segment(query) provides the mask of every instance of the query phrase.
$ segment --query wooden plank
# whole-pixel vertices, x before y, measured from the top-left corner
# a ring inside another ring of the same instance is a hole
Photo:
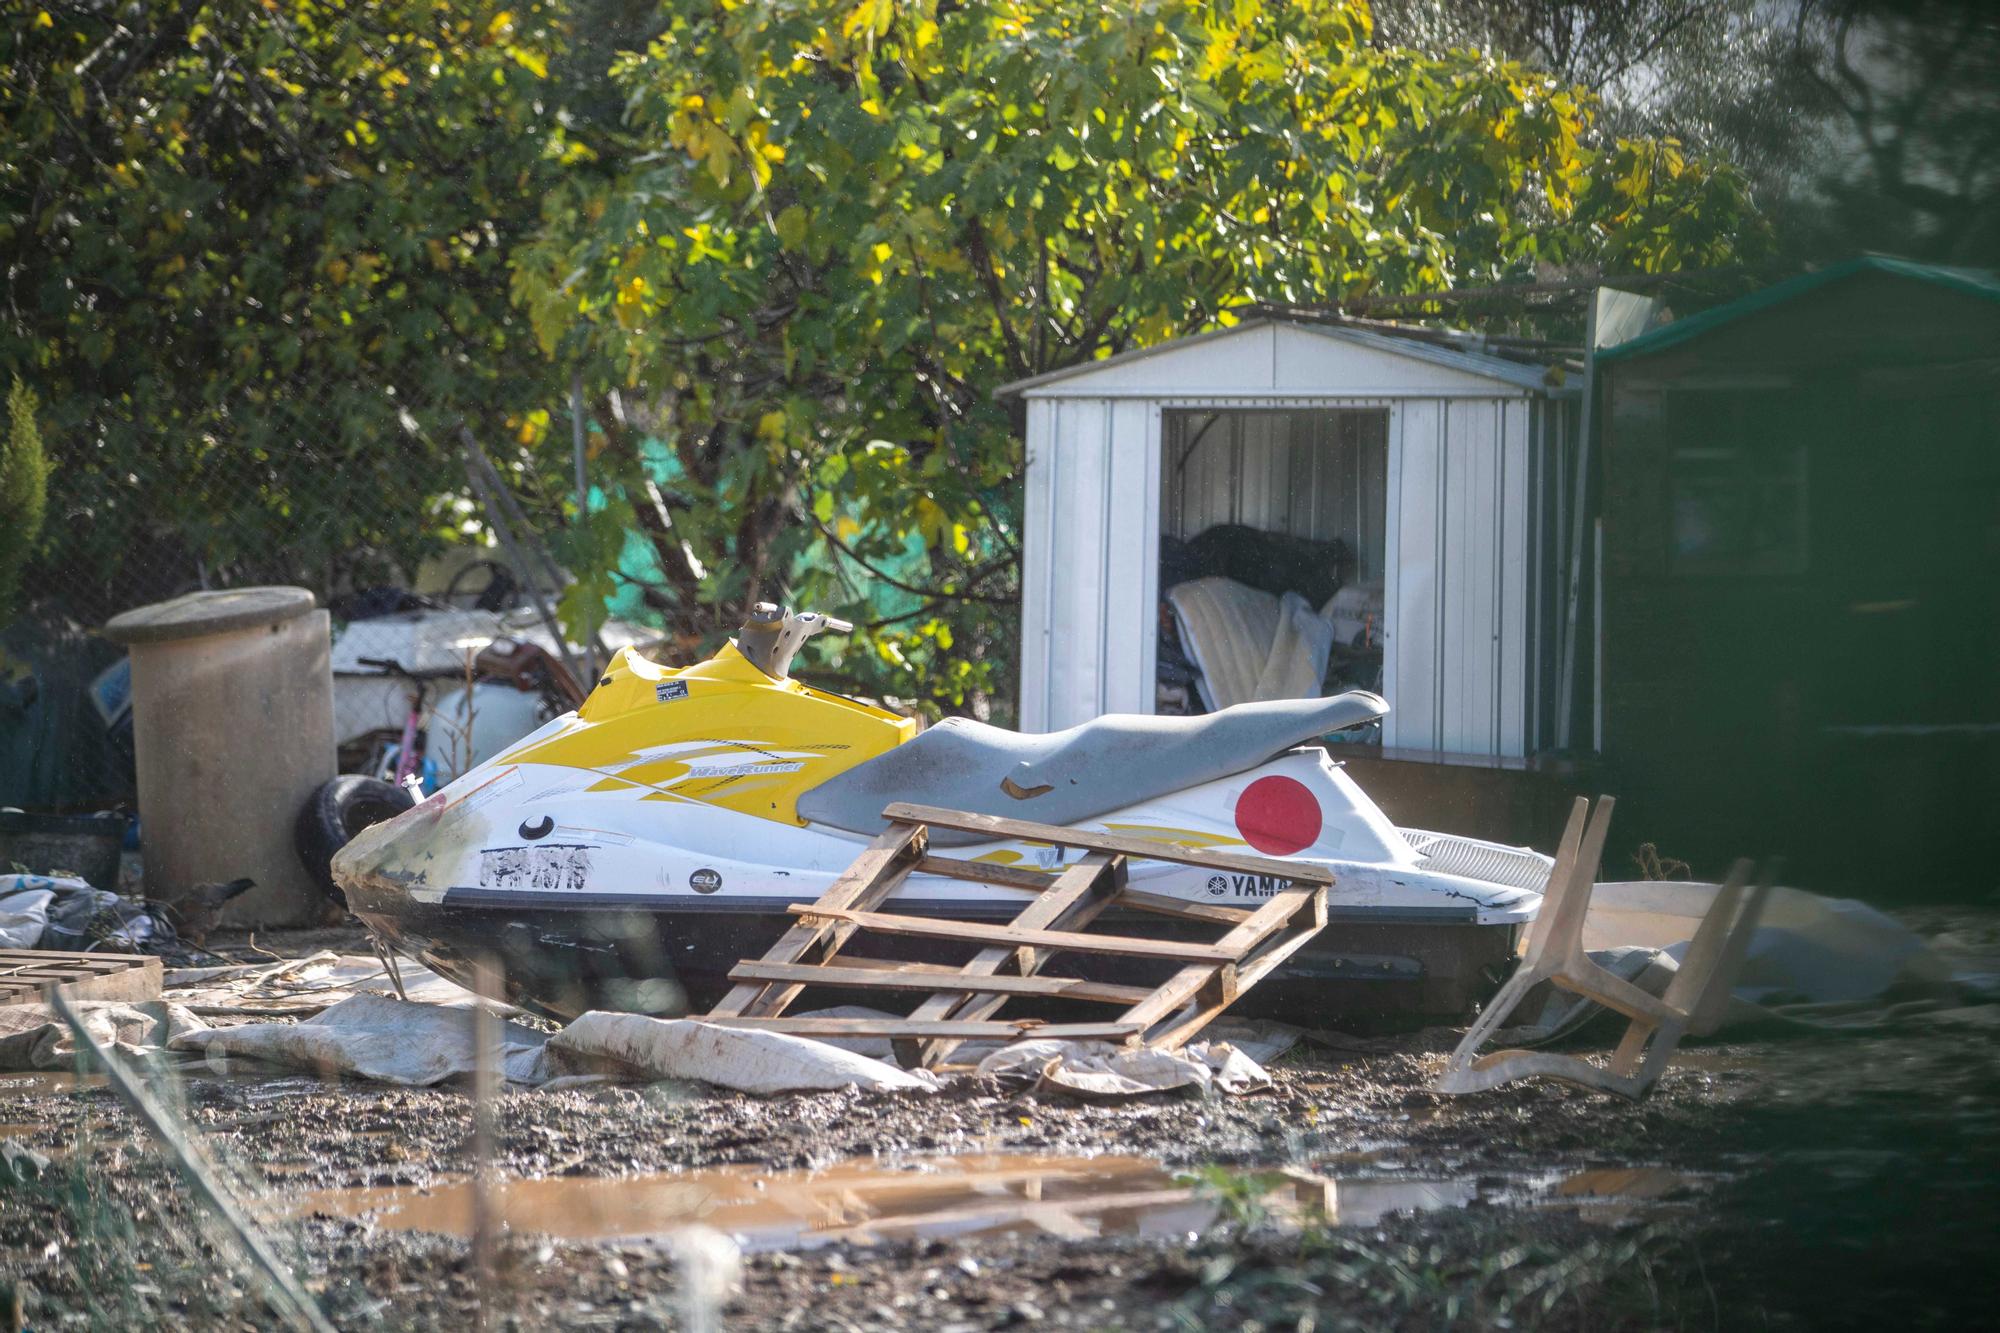
[[[843,952],[838,959],[838,967],[903,972],[914,972],[949,976],[960,974],[961,968],[955,965],[940,964],[851,955]]]
[[[1231,984],[1223,993],[1211,996],[1204,994],[1205,1003],[1198,1002],[1193,1013],[1165,1029],[1156,1026],[1148,1030],[1143,1039],[1146,1045],[1155,1049],[1174,1050],[1185,1044],[1217,1017],[1240,995],[1248,990],[1319,933],[1325,924],[1324,892],[1318,891],[1308,908],[1292,918],[1287,930],[1256,949],[1233,969],[1225,969]]]
[[[924,856],[928,832],[920,825],[894,823],[873,841],[822,895],[820,902],[830,908],[870,908],[881,903]],[[793,963],[813,953],[830,958],[854,932],[854,926],[800,923],[789,929],[765,955],[765,961]],[[801,986],[737,985],[710,1011],[711,1016],[778,1013],[798,995]]]
[[[96,951],[67,951],[38,949],[0,949],[0,960],[17,962],[37,959],[69,963],[104,963],[129,964],[149,959],[152,955],[133,955]]]
[[[1123,887],[1127,868],[1122,857],[1092,852],[1051,880],[1048,888],[1016,916],[1012,925],[1024,928],[1072,929],[1086,925],[1104,910]],[[921,1020],[952,1018],[970,1021],[988,1019],[1006,1003],[1006,996],[976,995],[969,992],[941,990],[915,1009],[910,1017]],[[966,976],[995,976],[1012,957],[1021,976],[1033,975],[1049,954],[1031,949],[987,948],[975,955],[961,971]],[[898,1059],[907,1066],[930,1068],[956,1048],[956,1041],[943,1040],[897,1050]]]
[[[1241,991],[1232,976],[1226,986],[1223,972],[1219,971],[1205,980],[1193,995],[1192,1014],[1170,1016],[1167,1021],[1172,1027],[1152,1027],[1140,1039],[1143,1044],[1154,1049],[1173,1050],[1183,1045],[1224,1011]]]
[[[1137,1034],[1139,1026],[1123,1021],[1099,1023],[1051,1024],[1032,1019],[979,1021],[947,1020],[920,1021],[892,1016],[843,1018],[782,1016],[701,1017],[695,1021],[730,1027],[762,1029],[815,1037],[955,1038],[961,1040],[987,1038],[1015,1039],[1025,1037],[1073,1040],[1118,1040]]]
[[[1233,925],[1249,920],[1252,910],[1187,900],[1127,888],[1122,891],[1114,906],[1125,907],[1144,912],[1181,919]]]
[[[117,971],[144,964],[152,956],[140,955],[71,953],[56,951],[28,950],[0,950],[0,975],[10,975],[21,969],[67,968],[88,971]]]
[[[931,967],[905,970],[847,966],[852,960],[842,959],[842,965],[808,965],[755,962],[739,963],[730,973],[731,979],[792,982],[814,985],[934,992],[944,988],[970,993],[1041,996],[1131,1005],[1151,995],[1154,988],[1106,984],[1076,978],[1032,976],[970,976],[958,969]]]
[[[1036,893],[1044,892],[1056,882],[1057,873],[1026,870],[1009,865],[932,854],[925,856],[918,866],[918,872],[989,884]]]
[[[157,1000],[161,997],[163,973],[161,960],[156,956],[33,950],[0,950],[0,1005],[45,1003],[47,988],[56,986],[67,999],[130,1002]]]
[[[932,855],[924,858],[918,865],[917,872],[985,883],[1036,893],[1044,892],[1055,883],[1056,875],[1020,869],[1012,866]],[[1183,899],[1126,888],[1116,905],[1154,914],[1231,924],[1247,919],[1250,910]]]
[[[989,835],[997,840],[1015,840],[1122,854],[1131,857],[1167,861],[1222,871],[1279,878],[1303,885],[1332,885],[1332,873],[1316,865],[1184,847],[1162,841],[1091,832],[1007,818],[908,803],[894,803],[884,811],[888,819]]]
[[[814,1230],[815,1241],[865,1239],[885,1232],[898,1234],[912,1230],[973,1224],[974,1232],[987,1233],[1002,1226],[1028,1222],[1054,1234],[1095,1239],[1098,1233],[1089,1229],[1071,1231],[1056,1220],[1099,1216],[1113,1211],[1159,1208],[1194,1200],[1195,1190],[1189,1186],[1109,1194],[1084,1194],[1071,1198],[1052,1199],[990,1198],[974,1204],[930,1212],[871,1217]],[[964,1179],[954,1174],[950,1183],[960,1186]]]
[[[829,909],[808,904],[790,904],[789,913],[808,918],[821,917],[877,933],[1004,946],[1013,949],[1071,950],[1092,953],[1217,965],[1235,962],[1240,950],[1225,946],[1062,931],[1025,929],[1016,926],[908,917],[874,912]]]
[[[97,963],[93,966],[86,963],[44,963],[36,966],[29,962],[0,969],[0,976],[11,981],[16,977],[105,977],[111,973],[121,973],[127,969],[125,963]]]
[[[1227,955],[1222,961],[1233,962],[1255,949],[1258,944],[1283,929],[1300,909],[1309,907],[1316,897],[1320,903],[1319,920],[1324,923],[1324,888],[1315,890],[1293,889],[1276,895],[1216,943],[1218,949]],[[1213,965],[1205,967],[1186,966],[1148,998],[1122,1016],[1128,1021],[1138,1021],[1148,1028],[1179,1009],[1211,980],[1215,970]]]

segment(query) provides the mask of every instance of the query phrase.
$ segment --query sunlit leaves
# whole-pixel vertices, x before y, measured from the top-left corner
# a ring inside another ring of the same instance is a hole
[[[1647,268],[1726,261],[1758,224],[1739,177],[1670,143],[1601,142],[1587,97],[1531,70],[1482,56],[1378,49],[1359,0],[769,0],[622,9],[575,0],[339,5],[320,0],[144,1],[123,30],[88,6],[0,34],[9,153],[0,159],[0,257],[10,278],[6,356],[43,369],[51,417],[104,438],[103,506],[118,463],[161,439],[245,439],[277,458],[298,386],[337,386],[339,458],[389,498],[341,512],[338,533],[431,532],[426,486],[455,484],[450,455],[412,450],[395,409],[478,419],[517,453],[522,478],[567,495],[566,430],[547,416],[579,366],[601,432],[591,454],[609,504],[651,538],[679,616],[756,591],[843,609],[873,624],[863,685],[956,702],[1011,675],[1011,603],[1020,531],[1019,426],[992,391],[1006,381],[1219,324],[1252,300],[1311,303],[1529,274],[1548,262]],[[219,495],[214,449],[175,452],[190,509]],[[593,591],[628,552],[607,537],[569,552]],[[84,52],[104,43],[118,87],[76,74]],[[234,539],[273,541],[275,504],[255,510]]]
[[[540,196],[563,164],[545,150],[556,118],[542,76],[561,47],[562,12],[541,0],[497,4],[394,0],[359,7],[314,0],[141,1],[117,6],[63,6],[54,25],[0,26],[0,269],[8,286],[0,326],[0,363],[28,368],[44,398],[59,465],[53,496],[66,520],[51,527],[58,555],[113,587],[128,563],[139,573],[165,531],[187,532],[187,568],[156,577],[192,578],[197,554],[214,578],[242,559],[314,569],[368,550],[413,553],[438,536],[434,496],[464,483],[451,452],[419,445],[399,424],[402,410],[440,429],[461,415],[502,438],[504,417],[550,402],[537,383],[549,370],[508,295],[507,249],[536,217]],[[149,479],[143,504],[120,502],[134,475]]]
[[[1746,212],[1729,204],[1730,173],[1688,166],[1671,144],[1653,161],[1624,144],[1596,158],[1588,99],[1538,73],[1471,53],[1432,55],[1373,48],[1366,5],[1341,1],[1146,0],[1110,8],[1092,0],[745,0],[716,11],[694,10],[618,68],[639,168],[598,186],[592,209],[566,208],[521,260],[517,289],[547,342],[583,351],[633,384],[665,386],[689,505],[806,502],[812,525],[717,529],[741,559],[753,540],[806,551],[825,527],[843,546],[799,567],[793,592],[856,610],[913,538],[929,553],[912,586],[1002,596],[1009,585],[1018,434],[990,397],[996,383],[1225,321],[1245,301],[1328,302],[1365,291],[1433,288],[1590,256],[1651,265],[1726,252]],[[901,626],[888,660],[915,682],[926,671],[922,637]],[[944,600],[961,625],[986,623],[982,604]],[[772,402],[810,402],[784,414],[780,450]],[[988,646],[1004,655],[1007,627],[986,624]],[[735,451],[757,455],[754,470],[731,464]]]

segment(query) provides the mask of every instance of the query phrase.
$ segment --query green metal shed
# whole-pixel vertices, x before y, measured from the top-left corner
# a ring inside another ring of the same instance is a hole
[[[1613,788],[1624,795],[1620,833],[1711,872],[1732,854],[1785,854],[1796,883],[1910,900],[1994,889],[2000,874],[2000,430],[2000,282],[1992,274],[1869,256],[1807,274],[1599,352],[1594,368],[1603,520],[1599,740]]]

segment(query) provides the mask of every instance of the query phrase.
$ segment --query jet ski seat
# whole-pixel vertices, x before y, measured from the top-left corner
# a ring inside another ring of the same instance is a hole
[[[1390,705],[1374,693],[1351,691],[1334,697],[1247,703],[1193,718],[1110,714],[1052,734],[1023,734],[961,718],[947,719],[892,750],[828,780],[799,797],[798,811],[807,820],[857,833],[878,834],[886,825],[881,812],[893,802],[905,801],[1066,826],[1179,790],[1250,769],[1282,751],[1329,733],[1366,724],[1387,715]],[[963,845],[983,841],[982,835],[934,829],[930,836],[934,845]]]

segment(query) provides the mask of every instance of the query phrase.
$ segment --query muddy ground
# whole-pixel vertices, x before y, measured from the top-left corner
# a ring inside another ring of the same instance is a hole
[[[689,1085],[505,1093],[498,1102],[497,1163],[508,1176],[530,1178],[633,1177],[730,1165],[786,1172],[870,1159],[900,1174],[947,1155],[1152,1156],[1166,1167],[1149,1189],[1187,1170],[1206,1215],[1169,1234],[1124,1234],[1122,1213],[983,1231],[748,1253],[723,1318],[741,1328],[966,1328],[1437,1327],[1448,1323],[1563,1328],[1955,1327],[1987,1321],[2000,1267],[2000,1006],[1923,1013],[1871,1034],[1783,1031],[1693,1048],[1641,1106],[1547,1083],[1448,1100],[1426,1090],[1455,1034],[1441,1030],[1349,1049],[1303,1045],[1273,1065],[1274,1092],[1236,1100],[1183,1096],[1105,1107],[965,1080],[934,1096],[845,1093],[756,1099]],[[662,1243],[544,1238],[517,1227],[483,1276],[462,1239],[394,1228],[347,1208],[299,1203],[331,1189],[451,1186],[471,1161],[472,1107],[464,1092],[321,1084],[301,1079],[165,1080],[209,1151],[235,1171],[297,1271],[340,1328],[467,1328],[482,1304],[492,1327],[678,1328],[685,1272]],[[12,1285],[28,1327],[271,1327],[272,1313],[225,1265],[191,1196],[108,1089],[26,1086],[0,1074],[0,1147],[50,1158],[39,1180],[0,1185],[0,1282]],[[1347,1208],[1388,1182],[1423,1181],[1445,1206],[1376,1216]],[[1333,1221],[1298,1222],[1280,1167],[1335,1181]],[[2000,913],[1920,920],[1956,945],[1994,954]]]

